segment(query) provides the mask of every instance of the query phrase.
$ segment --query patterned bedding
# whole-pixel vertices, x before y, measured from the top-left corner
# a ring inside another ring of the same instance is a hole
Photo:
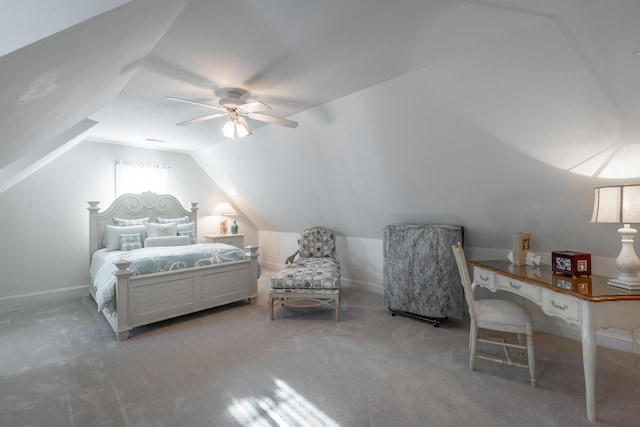
[[[181,246],[140,248],[129,251],[117,251],[118,255],[116,259],[125,259],[132,262],[129,268],[136,275],[156,273],[195,267],[199,267],[246,260],[245,251],[234,246],[217,243],[211,244],[200,244]],[[116,279],[113,274],[117,269],[113,262],[105,262],[97,271],[95,275],[94,284],[96,288],[96,300],[98,307],[98,311],[103,310],[110,314],[115,311],[115,287]],[[108,259],[115,259],[110,253]]]

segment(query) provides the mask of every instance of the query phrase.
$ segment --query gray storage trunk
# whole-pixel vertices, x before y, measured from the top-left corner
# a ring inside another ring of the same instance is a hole
[[[395,313],[418,317],[438,325],[440,321],[449,317],[460,318],[464,315],[464,294],[451,246],[463,241],[463,227],[447,225],[395,224],[385,226],[383,240],[384,261],[383,270],[384,301],[388,308]]]

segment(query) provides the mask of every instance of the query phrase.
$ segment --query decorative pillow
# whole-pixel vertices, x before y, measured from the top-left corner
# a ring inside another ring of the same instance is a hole
[[[197,240],[195,236],[195,232],[193,230],[183,231],[178,230],[178,233],[177,231],[178,236],[185,236],[189,237],[191,244],[196,244],[197,242]]]
[[[106,225],[105,228],[104,242],[104,246],[107,251],[121,250],[120,235],[123,234],[135,234],[139,233],[141,236],[141,240],[146,239],[147,235],[146,229],[144,225],[124,226],[118,226]]]
[[[177,223],[177,230],[178,232],[183,231],[195,231],[194,223],[192,222],[188,222],[190,223],[182,224]]]
[[[112,220],[115,226],[128,226],[139,225],[150,222],[150,218],[149,217],[143,218],[131,219],[127,219],[114,217]]]
[[[177,224],[175,223],[162,224],[152,223],[145,223],[144,226],[146,229],[149,238],[150,237],[177,236]]]
[[[178,224],[185,224],[189,222],[189,217],[187,216],[183,216],[185,217],[173,218],[162,218],[158,217],[156,222],[163,224],[170,223],[174,222]]]
[[[191,245],[189,236],[163,236],[161,237],[148,237],[145,241],[145,247],[171,246],[176,246]]]
[[[122,251],[127,251],[140,248],[142,247],[141,235],[139,232],[134,234],[120,234],[120,243]]]

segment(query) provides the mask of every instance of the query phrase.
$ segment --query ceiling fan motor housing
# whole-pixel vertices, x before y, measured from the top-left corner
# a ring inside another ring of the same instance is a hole
[[[235,109],[241,105],[246,104],[246,101],[240,98],[241,94],[239,92],[229,91],[227,97],[221,99],[219,103],[222,106],[226,108]]]

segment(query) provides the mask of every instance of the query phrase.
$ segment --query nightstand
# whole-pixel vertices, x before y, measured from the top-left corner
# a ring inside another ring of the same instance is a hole
[[[222,243],[232,245],[241,248],[243,247],[244,234],[229,234],[223,235],[209,234],[205,234],[204,239],[205,243]]]

